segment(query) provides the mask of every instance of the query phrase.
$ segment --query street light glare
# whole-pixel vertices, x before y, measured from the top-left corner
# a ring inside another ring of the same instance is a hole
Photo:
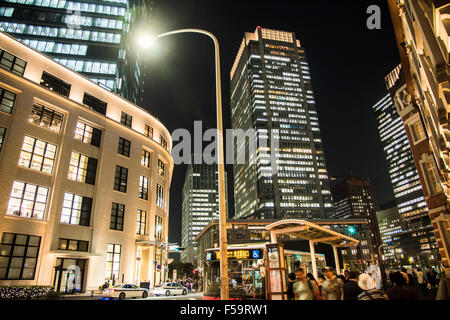
[[[156,37],[155,37],[148,35],[140,35],[138,38],[138,42],[140,46],[144,48],[148,48],[154,46],[154,45],[156,41]]]

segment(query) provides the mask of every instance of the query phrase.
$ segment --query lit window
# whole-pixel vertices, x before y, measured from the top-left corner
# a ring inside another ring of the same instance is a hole
[[[420,119],[419,120],[413,123],[410,127],[414,142],[415,143],[417,143],[425,139],[426,138],[424,130],[422,125]]]
[[[164,163],[160,160],[158,158],[158,171],[159,175],[164,176],[165,171],[165,167]]]
[[[99,147],[102,133],[102,131],[93,127],[90,126],[82,122],[78,121],[75,133],[75,139],[80,140],[84,143],[90,144]]]
[[[90,218],[92,203],[92,198],[82,196],[69,193],[65,193],[64,197],[63,206],[60,223],[75,224],[73,225],[89,226],[90,222]]]
[[[143,149],[142,148],[141,165],[149,168],[150,167],[151,153]],[[1,148],[1,144],[0,146]]]
[[[58,245],[58,249],[62,250],[79,251],[86,252],[88,251],[89,243],[88,241],[69,239],[60,238],[59,241]]]
[[[141,235],[145,235],[146,224],[147,216],[147,212],[143,210],[138,209],[137,219],[136,234]]]
[[[59,133],[62,125],[63,119],[63,115],[60,113],[52,109],[37,103],[36,102],[33,106],[29,121],[30,122],[39,126],[46,129]]]
[[[69,96],[71,85],[60,79],[44,71],[41,79],[40,84],[48,89],[64,96],[69,97]]]
[[[95,183],[97,163],[97,159],[91,158],[76,152],[72,152],[68,178],[75,181],[82,182],[94,185]]]
[[[110,281],[119,279],[119,269],[120,265],[121,249],[121,245],[117,244],[108,244],[107,251],[107,255],[105,273],[105,280],[110,280]]]
[[[160,208],[164,208],[164,190],[162,186],[158,184],[157,183],[156,196],[156,203]]]
[[[155,216],[155,238],[161,240],[162,238],[162,231],[163,227],[162,222],[162,218],[158,216]]]
[[[27,136],[25,137],[23,145],[19,160],[19,166],[28,168],[50,174],[52,173],[52,171],[56,154],[56,145],[51,144],[44,141],[40,140]]]
[[[145,128],[144,132],[147,137],[152,138],[153,138],[153,129],[150,125],[146,124],[145,123]]]
[[[167,146],[168,146],[166,139],[161,135],[160,136],[160,142],[161,146],[167,150]]]
[[[149,182],[147,177],[143,176],[140,177],[139,188],[139,198],[144,200],[148,200],[148,188]]]
[[[8,215],[12,215],[42,220],[44,217],[48,193],[48,188],[43,187],[27,183],[16,181],[14,181],[8,206],[7,213]]]

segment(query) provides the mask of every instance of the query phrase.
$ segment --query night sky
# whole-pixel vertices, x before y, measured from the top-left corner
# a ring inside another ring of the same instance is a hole
[[[394,199],[386,162],[377,129],[372,106],[387,93],[383,78],[400,63],[386,1],[338,0],[255,1],[251,0],[228,1],[216,0],[156,0],[153,9],[150,31],[155,34],[183,28],[199,28],[212,32],[219,39],[221,60],[224,129],[230,128],[230,71],[245,32],[253,32],[257,26],[285,31],[293,31],[306,51],[310,69],[329,176],[351,174],[371,179],[376,206]],[[167,126],[170,132],[178,128],[185,128],[193,132],[193,120],[203,120],[203,128],[216,128],[215,97],[214,46],[208,37],[197,34],[182,34],[161,38],[148,55],[149,72],[145,88],[144,105]],[[170,194],[170,211],[169,242],[181,242],[181,214],[182,192],[186,166],[178,165],[174,170]],[[382,21],[380,30],[370,30],[366,27],[367,7],[375,3],[381,7]],[[227,166],[229,186],[230,212],[234,212],[232,185],[232,167]]]

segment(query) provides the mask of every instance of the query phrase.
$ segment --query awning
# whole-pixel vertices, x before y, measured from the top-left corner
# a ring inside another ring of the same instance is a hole
[[[344,247],[357,245],[359,242],[358,240],[321,226],[317,224],[304,220],[290,219],[286,219],[275,222],[266,226],[265,229],[271,232],[271,236],[282,235],[289,235],[298,238],[331,245],[335,247]]]

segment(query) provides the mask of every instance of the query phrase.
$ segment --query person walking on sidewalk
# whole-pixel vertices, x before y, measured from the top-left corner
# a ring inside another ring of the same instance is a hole
[[[295,297],[295,300],[311,300],[320,299],[319,289],[314,281],[309,280],[306,276],[304,271],[302,268],[298,268],[295,274],[297,279],[293,285],[293,289]]]
[[[326,279],[323,283],[321,293],[322,299],[327,300],[343,300],[343,286],[344,284],[342,280],[338,278],[334,273],[333,269],[331,267],[327,267],[322,270]]]

